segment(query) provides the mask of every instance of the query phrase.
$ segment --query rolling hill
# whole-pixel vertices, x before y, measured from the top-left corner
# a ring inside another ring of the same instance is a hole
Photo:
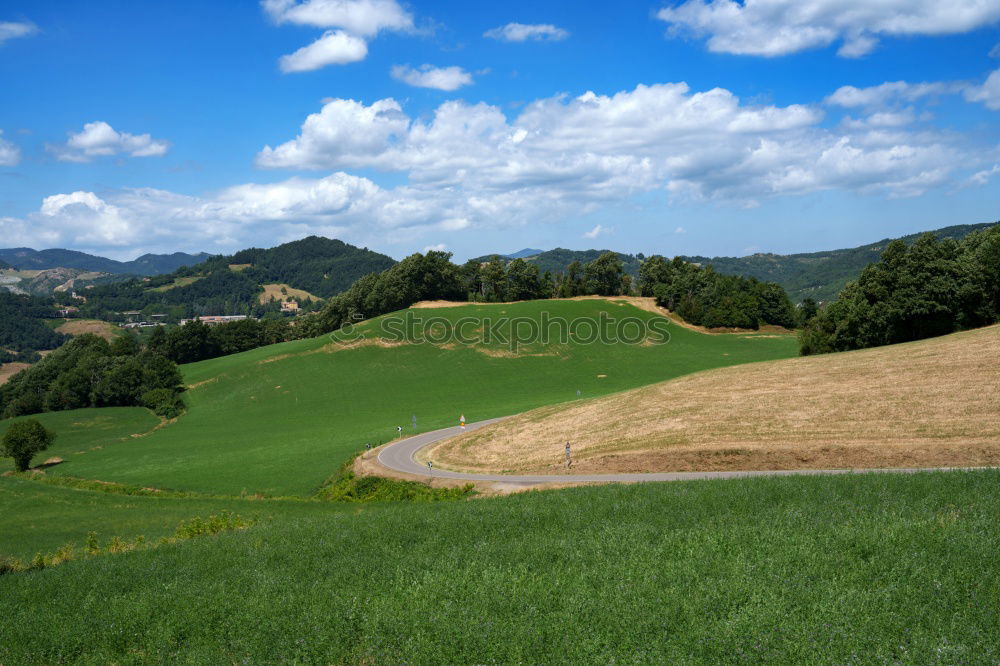
[[[396,436],[396,426],[404,426],[408,432],[429,430],[455,423],[462,413],[471,420],[507,415],[584,396],[602,395],[713,367],[793,356],[798,351],[795,336],[708,335],[670,324],[668,344],[651,344],[644,338],[631,345],[549,340],[509,347],[512,326],[524,334],[548,321],[576,322],[582,332],[596,330],[602,321],[667,322],[663,317],[622,302],[590,299],[407,310],[363,323],[347,334],[288,342],[182,367],[190,411],[176,422],[146,435],[91,450],[81,444],[55,413],[39,416],[61,433],[51,453],[67,460],[48,473],[157,487],[227,494],[310,495],[349,457],[369,444],[380,444]],[[465,336],[488,336],[490,340],[466,345],[447,336],[447,329],[461,324]],[[410,325],[409,343],[378,340]],[[344,335],[365,335],[361,341],[348,342]]]
[[[761,334],[708,335],[673,326],[668,344],[588,344],[554,338],[511,347],[511,331],[541,329],[545,313],[580,323],[658,317],[619,300],[585,299],[403,311],[364,323],[338,337],[296,341],[183,367],[191,410],[171,425],[138,408],[82,410],[40,416],[59,436],[50,452],[67,461],[48,468],[44,480],[0,476],[0,573],[10,556],[43,563],[30,571],[0,574],[0,614],[5,618],[0,663],[269,662],[335,663],[728,662],[737,654],[747,661],[794,663],[829,660],[919,661],[922,654],[948,661],[996,661],[1000,562],[995,558],[1000,474],[996,470],[751,479],[575,488],[464,502],[337,504],[305,498],[261,499],[255,491],[305,495],[362,446],[394,437],[396,424],[412,432],[453,424],[460,412],[471,420],[558,403],[568,410],[601,405],[603,420],[584,413],[573,437],[621,437],[606,419],[622,417],[635,429],[670,425],[671,409],[711,432],[713,426],[695,404],[702,398],[736,433],[757,433],[747,414],[764,414],[778,420],[847,428],[860,426],[837,393],[828,415],[810,390],[811,381],[827,389],[866,371],[902,392],[913,377],[869,354],[894,348],[773,362],[794,353],[795,339]],[[934,415],[957,407],[956,418],[977,419],[988,392],[968,403],[969,392],[941,370],[940,357],[950,355],[964,376],[972,358],[995,357],[991,339],[984,343],[979,330],[940,339],[943,350],[904,344],[895,355],[944,380]],[[171,542],[162,540],[227,510],[244,519],[244,529]],[[880,412],[878,402],[858,413],[881,434],[899,426],[920,433],[922,413]],[[74,559],[52,566],[39,553],[76,552]],[[797,390],[810,413],[796,414],[785,401]],[[409,340],[378,340],[403,330]],[[670,376],[676,381],[626,391]],[[766,418],[758,436],[768,436],[774,425]],[[708,396],[696,388],[708,376]],[[476,339],[458,341],[448,329]],[[102,481],[77,484],[72,476]]]
[[[968,466],[1000,465],[1000,395],[983,387],[1000,386],[1000,365],[981,362],[1000,354],[1000,324],[917,342],[836,354],[807,357],[712,370],[607,397],[536,410],[438,445],[429,455],[440,467],[492,471],[544,472],[559,468],[563,442],[572,440],[577,472],[588,472]]]
[[[784,255],[769,253],[762,253],[741,257],[680,256],[686,261],[703,265],[711,264],[719,273],[756,278],[765,282],[776,282],[784,288],[795,303],[809,297],[820,302],[832,301],[848,282],[857,278],[865,266],[878,260],[883,249],[892,239],[883,240],[853,248]],[[530,262],[536,264],[541,272],[564,273],[571,262],[579,261],[582,265],[592,261],[608,250],[571,250],[558,248],[547,252],[529,250],[501,257],[511,260],[520,255]],[[971,232],[992,227],[995,223],[950,226],[932,231],[940,238],[962,239]],[[637,278],[643,256],[617,253],[626,273]],[[903,235],[902,240],[912,244],[921,234]],[[488,261],[494,255],[485,255],[474,260],[482,262]],[[655,254],[655,248],[648,253]]]
[[[213,257],[196,265],[151,278],[133,279],[110,285],[97,287],[87,292],[87,303],[83,309],[88,316],[114,320],[115,313],[152,308],[177,318],[204,315],[260,314],[260,295],[266,285],[277,285],[323,298],[339,293],[363,275],[384,270],[396,263],[390,257],[332,239],[312,236],[268,249],[250,248],[231,255]]]
[[[777,282],[786,290],[793,301],[799,302],[808,297],[821,302],[832,301],[848,282],[857,278],[865,266],[878,260],[883,249],[892,239],[884,239],[877,242],[853,248],[807,253],[784,255],[764,253],[741,257],[722,257],[682,256],[684,260],[705,265],[710,264],[720,273],[754,277],[760,280]],[[939,238],[961,239],[974,231],[992,227],[995,223],[950,226],[932,231]],[[921,234],[917,233],[901,237],[906,242],[913,243]]]

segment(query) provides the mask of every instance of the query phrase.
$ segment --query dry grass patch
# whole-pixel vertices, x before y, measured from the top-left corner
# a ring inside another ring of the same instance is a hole
[[[576,472],[617,472],[967,466],[1000,465],[1000,365],[994,362],[1000,352],[1000,325],[915,343],[837,354],[744,365],[708,371],[603,398],[536,410],[440,444],[428,454],[442,467],[478,471],[550,472],[562,466],[565,441],[572,441]]]
[[[16,362],[11,362],[13,363],[0,364],[0,385],[7,382],[12,376],[24,369],[28,368],[32,364]]]
[[[201,280],[204,276],[188,276],[186,277],[179,277],[170,283],[150,289],[149,291],[162,293],[171,290],[175,288],[189,285]]]
[[[78,335],[90,333],[104,338],[110,342],[118,335],[119,329],[114,325],[108,322],[98,320],[82,319],[70,319],[54,330],[60,333],[74,335]]]
[[[286,284],[266,284],[262,285],[264,290],[258,297],[260,303],[265,304],[272,300],[285,301],[291,298],[302,300],[310,299],[316,301],[321,299],[304,290],[293,288]]]

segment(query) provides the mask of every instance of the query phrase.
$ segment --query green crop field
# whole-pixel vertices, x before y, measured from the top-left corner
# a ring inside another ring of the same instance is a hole
[[[328,337],[284,343],[182,367],[186,382],[196,387],[185,394],[190,410],[177,421],[146,436],[76,455],[66,441],[77,437],[71,422],[52,423],[63,443],[56,445],[66,462],[50,469],[49,474],[219,494],[311,495],[353,452],[394,438],[397,424],[412,433],[455,424],[463,413],[469,421],[513,414],[539,406],[595,396],[611,393],[713,367],[795,356],[798,344],[793,336],[708,335],[671,325],[669,342],[663,345],[539,342],[526,344],[514,351],[500,339],[468,346],[437,337],[431,342],[384,347],[372,344],[332,349]],[[664,318],[618,301],[581,300],[528,302],[509,305],[486,305],[405,311],[359,325],[355,333],[374,341],[386,320],[401,323],[408,313],[437,320],[420,329],[433,337],[465,320],[464,333],[474,337],[488,319],[520,318],[525,332],[547,315],[597,325],[603,315],[617,322],[627,316],[643,322]],[[107,436],[109,441],[140,426],[133,424]],[[498,326],[502,338],[519,325]]]
[[[102,555],[41,571],[0,576],[1,663],[592,663],[996,663],[1000,658],[1000,564],[999,471],[776,478],[583,488],[463,502],[378,507],[359,515],[351,512],[290,516],[240,531],[119,555]]]
[[[115,536],[129,541],[140,535],[151,541],[172,534],[179,522],[197,517],[205,517],[228,510],[248,519],[267,522],[278,517],[286,519],[304,516],[323,516],[344,510],[350,506],[312,501],[246,500],[233,498],[186,497],[182,498],[135,496],[86,491],[54,486],[16,477],[0,477],[0,506],[4,507],[0,521],[0,557],[12,557],[27,562],[37,553],[51,554],[66,544],[81,547],[87,534],[94,531],[102,544]]]
[[[52,446],[37,457],[33,464],[38,464],[51,457],[71,458],[78,459],[107,447],[139,445],[141,438],[134,436],[148,433],[161,421],[147,409],[139,407],[113,407],[97,409],[85,409],[46,413],[22,418],[34,418],[40,421],[48,428],[58,434]],[[9,458],[0,458],[0,472],[13,470],[13,461]],[[5,433],[11,423],[19,419],[0,420],[0,438]]]

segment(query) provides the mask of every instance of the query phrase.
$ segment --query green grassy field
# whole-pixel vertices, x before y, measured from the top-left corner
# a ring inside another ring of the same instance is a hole
[[[277,519],[285,520],[307,516],[324,516],[350,509],[350,505],[329,504],[317,501],[257,500],[213,498],[169,498],[121,495],[70,489],[14,477],[0,477],[0,506],[3,510],[0,520],[0,557],[12,557],[28,562],[35,553],[52,553],[69,543],[81,548],[88,532],[96,532],[102,543],[116,536],[129,541],[141,535],[150,541],[172,534],[179,522],[196,517],[205,517],[228,510],[246,518],[266,522]]]
[[[58,435],[51,447],[37,456],[33,461],[36,466],[51,457],[79,460],[106,447],[129,446],[140,446],[143,438],[134,436],[150,432],[161,420],[147,409],[138,407],[114,407],[97,409],[85,409],[46,413],[18,419],[8,419],[0,421],[0,438],[5,434],[11,423],[24,418],[35,418]],[[15,469],[11,458],[0,458],[0,472]]]
[[[1000,659],[1000,558],[1000,471],[756,479],[584,488],[464,502],[383,507],[365,512],[290,517],[240,531],[127,554],[100,556],[37,572],[0,576],[0,663],[226,663],[245,662],[370,663],[994,663]]]
[[[182,367],[186,382],[198,386],[185,394],[190,408],[176,423],[126,445],[107,446],[78,456],[62,445],[66,462],[49,470],[51,474],[218,494],[264,493],[270,495],[311,495],[348,457],[368,443],[381,444],[395,436],[397,424],[412,434],[411,417],[417,416],[417,432],[455,424],[462,413],[470,421],[511,414],[549,404],[602,395],[713,367],[795,356],[798,347],[794,336],[707,335],[670,325],[671,340],[665,345],[585,344],[529,344],[515,356],[499,341],[484,345],[412,344],[387,348],[372,345],[330,352],[326,337],[276,345]],[[617,318],[629,316],[646,322],[659,316],[628,305],[600,300],[526,302],[510,305],[483,305],[413,311],[424,317],[441,317],[439,327],[472,316],[471,332],[486,318],[520,317],[539,322],[544,311],[569,320],[597,321],[602,312]],[[401,320],[405,312],[364,323],[357,331],[373,338],[385,319]],[[66,426],[55,428],[64,442],[74,436]]]

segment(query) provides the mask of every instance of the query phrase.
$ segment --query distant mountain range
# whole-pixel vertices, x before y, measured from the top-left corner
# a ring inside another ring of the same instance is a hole
[[[268,294],[275,299],[294,298],[310,307],[317,305],[317,300],[327,298],[343,291],[364,275],[383,271],[397,263],[391,257],[333,239],[312,236],[267,249],[249,248],[227,256],[212,256],[201,262],[163,275],[141,278],[131,278],[112,284],[96,285],[85,292],[87,301],[80,309],[86,316],[114,320],[115,313],[148,309],[177,318],[207,315],[259,314],[279,308],[277,303],[271,303]]]
[[[720,273],[738,275],[776,282],[786,289],[794,303],[809,297],[820,302],[832,301],[848,282],[857,278],[865,266],[878,260],[886,245],[894,239],[888,239],[854,248],[786,255],[770,254],[756,254],[744,257],[719,257],[683,256],[684,260],[705,265],[710,264]],[[932,231],[939,237],[958,240],[975,231],[985,229],[998,223],[950,226]],[[913,243],[922,233],[915,233],[900,238],[907,243]]]
[[[153,254],[145,254],[132,261],[122,262],[73,250],[57,249],[36,250],[29,248],[9,248],[0,250],[0,268],[16,267],[21,270],[43,270],[57,268],[71,268],[86,271],[113,274],[128,274],[140,276],[152,276],[170,273],[183,266],[192,266],[202,262],[212,256],[206,253],[190,254],[179,252],[161,255]]]
[[[541,254],[545,251],[538,249],[525,248],[516,252],[509,254],[503,256],[508,259],[526,258]]]
[[[720,273],[745,276],[779,283],[796,303],[808,297],[820,302],[833,300],[848,282],[857,278],[865,266],[878,260],[885,247],[892,239],[884,240],[854,248],[785,255],[761,253],[743,257],[723,257],[681,256],[685,261],[712,266]],[[526,249],[510,255],[496,255],[509,260],[521,257],[538,266],[541,272],[564,273],[573,260],[585,265],[609,250],[572,250],[557,248],[549,251]],[[940,238],[960,239],[973,232],[993,226],[995,223],[950,226],[932,231]],[[617,253],[626,273],[637,278],[643,255]],[[906,243],[913,243],[922,233],[916,233],[901,237]],[[484,255],[475,261],[488,261],[495,255]]]

